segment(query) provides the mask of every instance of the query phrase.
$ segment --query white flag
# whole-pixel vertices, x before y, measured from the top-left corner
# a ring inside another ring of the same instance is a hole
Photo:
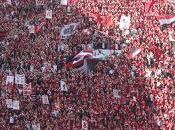
[[[68,0],[61,0],[61,5],[68,5]]]
[[[46,10],[46,19],[52,19],[52,10]]]

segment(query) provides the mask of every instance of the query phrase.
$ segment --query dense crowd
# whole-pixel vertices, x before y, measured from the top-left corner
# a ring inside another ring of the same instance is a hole
[[[174,6],[163,0],[155,0],[155,4],[147,12],[145,8],[146,1],[138,0],[82,0],[68,6],[61,5],[56,0],[48,1],[43,5],[36,5],[35,0],[12,0],[12,4],[1,4],[0,7],[0,32],[7,35],[0,39],[0,124],[0,130],[98,130],[171,130],[175,129],[175,42],[169,40],[169,31],[175,31],[175,23],[161,26],[154,15],[168,15],[175,14]],[[82,50],[87,49],[89,44],[98,45],[104,43],[112,48],[123,51],[120,55],[111,54],[108,60],[102,60],[98,62],[94,69],[85,73],[73,71],[64,67],[67,58],[74,56]],[[7,76],[16,74],[25,74],[25,84],[31,85],[31,93],[27,95],[24,94],[24,85],[6,83]],[[68,24],[80,22],[74,34],[63,40],[60,36],[60,32],[63,26]],[[131,17],[131,24],[129,30],[119,30],[119,24],[120,18],[123,13]],[[19,101],[19,110],[8,108],[6,101],[8,99]],[[112,17],[113,22],[107,27],[105,21],[101,22],[100,18],[109,15]],[[45,9],[52,9],[52,19],[45,19]],[[134,57],[128,57],[133,50],[141,47],[141,52]],[[68,90],[63,92],[60,88],[60,83],[63,79],[66,84]],[[92,14],[97,11],[100,16],[96,20]],[[35,32],[29,32],[29,25],[35,27]],[[42,99],[43,95],[47,96],[48,100],[44,104]],[[85,124],[81,123],[85,120]]]

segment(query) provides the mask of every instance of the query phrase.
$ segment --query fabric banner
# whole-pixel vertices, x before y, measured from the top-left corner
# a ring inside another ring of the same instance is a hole
[[[15,84],[17,84],[24,85],[25,83],[25,75],[15,74]]]
[[[7,76],[6,81],[6,85],[9,84],[14,84],[14,76]]]
[[[48,95],[42,95],[42,103],[46,105],[50,103],[49,102]]]
[[[175,15],[170,15],[172,16],[168,15],[164,15],[166,16],[156,16],[157,20],[159,21],[160,25],[171,24],[171,23],[175,22]]]
[[[68,37],[69,36],[73,35],[75,33],[77,25],[79,24],[77,23],[72,23],[68,25],[65,25],[62,29],[60,33],[61,38],[64,39]]]
[[[60,83],[61,91],[63,91],[67,92],[68,90],[67,86],[65,82],[66,81],[61,80]]]
[[[19,101],[17,100],[13,100],[13,109],[16,110],[20,110],[19,103]]]
[[[61,0],[61,5],[68,5],[68,0]]]
[[[130,16],[122,15],[120,19],[119,26],[120,30],[122,30],[129,29],[130,25]]]
[[[155,3],[155,2],[156,1],[152,0],[145,3],[145,12],[148,13],[151,9]]]
[[[46,10],[46,19],[52,19],[52,10]]]
[[[12,99],[6,99],[6,104],[7,108],[13,108],[13,103]]]

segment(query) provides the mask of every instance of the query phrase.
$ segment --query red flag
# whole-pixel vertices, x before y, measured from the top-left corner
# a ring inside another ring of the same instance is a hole
[[[153,53],[156,59],[158,59],[162,56],[160,55],[163,55],[163,51],[156,46],[155,45],[150,48],[150,49]]]
[[[71,5],[75,5],[79,0],[70,0],[69,3]]]
[[[155,3],[156,3],[155,0],[152,0],[145,3],[145,10],[147,14]]]
[[[43,29],[42,28],[46,23],[47,22],[42,22],[40,25],[36,26],[35,27],[35,32],[39,32]]]
[[[112,25],[113,25],[114,22],[112,16],[105,16],[104,25],[105,23],[106,28],[108,28]]]
[[[94,13],[90,13],[91,17],[93,17],[96,21],[98,24],[102,24],[103,20],[102,16],[97,12],[92,12]]]

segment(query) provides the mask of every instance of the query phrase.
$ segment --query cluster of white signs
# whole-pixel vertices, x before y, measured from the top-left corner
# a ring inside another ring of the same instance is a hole
[[[15,110],[20,110],[19,100],[18,102],[18,100],[6,99],[6,104],[7,108],[9,108]]]
[[[12,84],[16,83],[14,84],[24,85],[25,83],[25,75],[21,74],[15,74],[15,76],[11,76],[13,75],[9,76],[11,75],[7,76],[6,79],[6,85],[8,84]]]

